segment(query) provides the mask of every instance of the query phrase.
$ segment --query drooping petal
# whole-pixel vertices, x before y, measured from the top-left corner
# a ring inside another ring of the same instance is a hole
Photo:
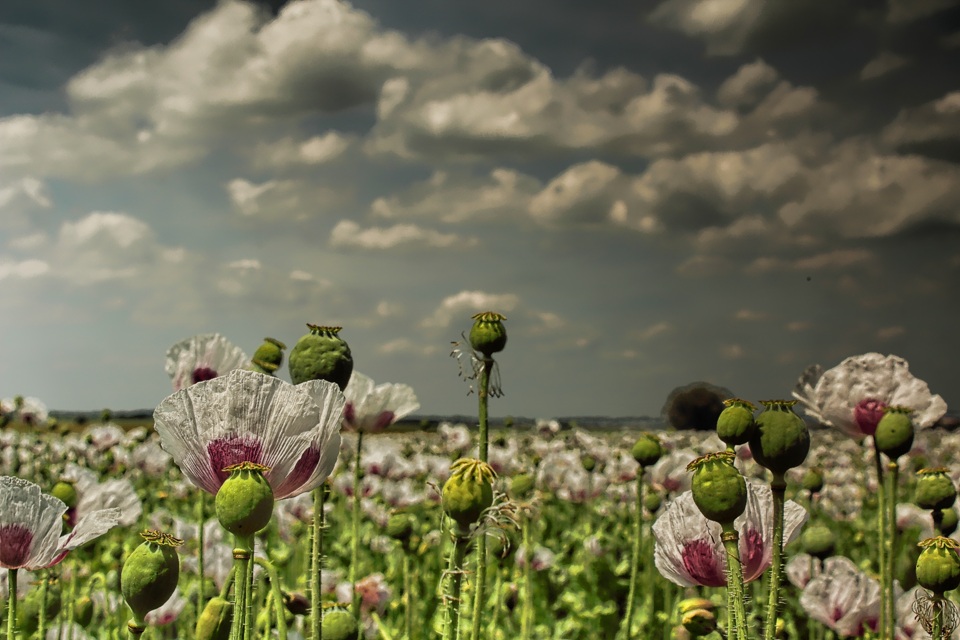
[[[722,551],[717,557],[716,550],[722,548],[721,529],[718,524],[707,520],[700,512],[695,503],[691,492],[687,491],[674,499],[654,523],[652,529],[655,540],[654,557],[656,567],[664,577],[680,586],[694,586],[702,583],[698,580],[713,576],[712,558],[724,563]],[[721,564],[720,575],[725,575]],[[705,549],[711,550],[710,554],[705,553]]]
[[[355,371],[344,393],[347,400],[347,409],[344,415],[345,427],[351,430],[359,430],[374,432],[382,430],[394,422],[417,410],[420,406],[413,389],[408,384],[386,383],[375,386],[372,379]]]
[[[62,517],[66,510],[66,505],[58,499],[42,493],[40,487],[28,481],[16,477],[2,476],[0,480],[0,565],[7,569],[32,568],[45,559],[55,555],[57,542],[62,525]]]
[[[73,530],[59,538],[55,551],[51,558],[45,559],[43,563],[39,563],[29,568],[36,569],[46,568],[60,562],[68,552],[102,535],[120,523],[122,512],[119,508],[109,508],[92,512],[81,518]]]

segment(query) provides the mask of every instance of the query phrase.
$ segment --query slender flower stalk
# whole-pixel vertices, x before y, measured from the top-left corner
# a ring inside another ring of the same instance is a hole
[[[273,605],[277,615],[277,628],[279,640],[287,640],[287,636],[288,632],[284,612],[284,600],[282,591],[280,585],[280,578],[275,566],[263,558],[258,557],[253,561],[265,570],[270,579],[271,595]]]
[[[722,538],[727,557],[727,580],[728,636],[728,640],[747,640],[747,623],[743,577],[739,548],[739,534],[732,524],[723,524]]]
[[[532,531],[533,523],[529,518],[523,523],[522,540],[523,548],[529,560],[524,564],[522,570],[524,590],[521,614],[521,640],[529,640],[531,636],[531,630],[533,615],[533,590],[531,562],[530,563],[529,558],[532,554]]]
[[[403,558],[402,567],[404,590],[404,627],[406,640],[412,640],[413,636],[413,573],[411,565],[411,554],[405,550]]]
[[[16,640],[18,636],[17,611],[17,574],[18,570],[15,567],[8,570],[8,598],[7,621],[7,640]]]
[[[883,593],[882,598],[885,608],[888,613],[885,626],[880,634],[885,638],[893,639],[895,635],[896,623],[896,614],[894,578],[895,559],[897,555],[897,533],[898,529],[896,520],[897,486],[899,479],[899,465],[894,459],[887,464],[887,480],[886,484],[887,500],[887,534],[885,538],[887,565],[882,580]]]
[[[878,546],[877,550],[879,574],[881,578],[881,591],[880,606],[879,629],[886,631],[887,627],[887,619],[890,613],[887,608],[888,601],[886,597],[884,584],[887,571],[888,558],[886,541],[888,537],[887,526],[888,520],[887,515],[887,501],[884,489],[884,482],[883,465],[880,451],[877,447],[874,438],[874,458],[877,481],[877,500],[878,504],[877,521]],[[884,636],[881,640],[891,640]]]
[[[360,595],[356,587],[358,574],[360,539],[361,484],[362,475],[361,458],[363,431],[357,431],[357,441],[354,465],[353,502],[352,517],[351,563],[349,573],[349,578],[353,591],[351,612],[356,619],[360,621]]]
[[[196,615],[199,620],[206,602],[204,575],[204,541],[205,536],[204,529],[206,505],[206,492],[201,490],[198,496],[196,506],[196,517],[198,525],[197,549],[199,579],[198,586],[197,611]]]
[[[773,509],[773,545],[765,631],[765,640],[771,640],[775,639],[780,595],[780,588],[782,581],[783,547],[784,527],[784,512],[786,483],[784,475],[775,473],[771,486]]]
[[[444,640],[456,640],[459,636],[459,627],[462,581],[464,570],[464,562],[470,538],[459,533],[454,533],[453,538],[454,548],[450,558],[447,573],[447,586],[444,595],[446,614],[446,620],[443,637]]]
[[[313,515],[310,532],[311,544],[311,553],[309,565],[311,570],[309,583],[311,607],[311,632],[310,637],[314,640],[319,640],[322,636],[321,586],[322,582],[322,558],[323,548],[322,543],[324,519],[325,487],[321,485],[313,490]]]
[[[653,434],[643,434],[634,445],[631,452],[639,466],[636,477],[636,495],[631,570],[626,612],[623,624],[623,633],[626,640],[631,638],[631,630],[635,605],[637,584],[639,579],[639,568],[642,550],[644,483],[644,476],[646,467],[651,466],[659,460],[662,454],[662,450],[659,440]]]
[[[246,635],[247,619],[247,610],[249,598],[249,583],[247,579],[247,571],[253,552],[253,541],[252,536],[235,536],[233,553],[234,561],[234,616],[229,640],[244,640]]]

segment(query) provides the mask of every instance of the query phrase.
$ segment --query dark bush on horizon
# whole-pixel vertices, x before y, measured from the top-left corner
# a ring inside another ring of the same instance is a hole
[[[716,428],[717,419],[724,408],[723,401],[735,396],[730,390],[702,381],[698,381],[674,389],[668,396],[662,410],[662,414],[669,424],[677,429],[711,430]]]

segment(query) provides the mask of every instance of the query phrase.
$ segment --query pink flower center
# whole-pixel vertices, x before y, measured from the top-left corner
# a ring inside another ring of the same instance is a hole
[[[207,381],[218,377],[217,371],[209,367],[201,366],[194,369],[191,376],[193,385],[199,382]]]
[[[727,582],[721,560],[714,551],[713,545],[706,540],[699,539],[685,543],[682,552],[683,565],[692,580],[700,585],[715,587],[725,586]]]
[[[25,564],[28,559],[33,537],[33,533],[21,524],[8,524],[0,526],[0,566],[11,568],[19,568]]]
[[[245,437],[233,436],[229,438],[214,440],[208,444],[207,449],[212,470],[221,485],[230,474],[222,470],[226,467],[244,462],[251,462],[263,465],[263,446],[259,441]]]
[[[861,432],[866,435],[874,435],[878,424],[884,414],[884,410],[887,406],[885,402],[872,398],[868,398],[860,401],[854,409],[854,418]]]

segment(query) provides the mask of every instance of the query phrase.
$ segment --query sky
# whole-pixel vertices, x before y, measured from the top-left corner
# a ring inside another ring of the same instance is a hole
[[[168,347],[196,333],[219,332],[250,355],[267,335],[293,346],[309,323],[341,326],[358,370],[378,381],[412,384],[424,415],[473,414],[477,405],[449,352],[479,310],[506,315],[507,347],[498,357],[503,395],[491,401],[491,416],[657,415],[671,389],[702,379],[750,400],[787,397],[807,365],[833,366],[848,356],[873,351],[900,355],[953,408],[960,404],[960,73],[960,2],[953,0],[763,2],[759,0],[486,0],[243,1],[5,0],[0,12],[0,396],[33,395],[55,410],[154,408],[173,388],[162,367]]]

